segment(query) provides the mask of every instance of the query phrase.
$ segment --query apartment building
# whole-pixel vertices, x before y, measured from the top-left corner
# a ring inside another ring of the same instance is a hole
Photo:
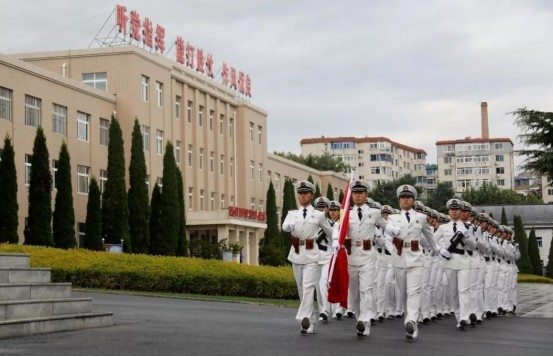
[[[391,140],[385,137],[326,137],[322,136],[318,138],[306,138],[301,140],[302,155],[321,155],[328,152],[335,158],[340,159],[346,164],[355,169],[358,178],[367,181],[372,189],[379,183],[398,179],[406,175],[410,175],[416,178],[418,185],[426,186],[426,158],[427,154],[424,150],[411,147]]]
[[[438,181],[450,185],[459,195],[469,187],[479,188],[484,184],[492,184],[504,189],[514,189],[514,159],[513,142],[508,138],[490,138],[488,126],[488,110],[486,102],[481,102],[482,121],[482,138],[467,138],[461,139],[436,141],[437,151]]]

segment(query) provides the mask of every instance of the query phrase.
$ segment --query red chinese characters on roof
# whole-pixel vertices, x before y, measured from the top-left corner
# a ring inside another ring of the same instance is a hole
[[[208,53],[207,56],[206,64],[207,70],[207,76],[211,78],[215,77],[214,76],[213,69],[213,59],[212,55]]]
[[[183,37],[178,36],[176,42],[175,40],[176,52],[176,59],[178,63],[183,64],[184,64],[185,60],[185,51],[184,40],[181,38]]]
[[[142,33],[143,37],[143,43],[147,46],[151,48],[153,44],[153,26],[151,20],[148,18],[144,18],[143,25]]]
[[[158,24],[156,26],[155,49],[160,51],[162,54],[165,50],[165,28]]]
[[[185,56],[185,65],[188,67],[193,68],[194,66],[194,54],[195,48],[187,42],[186,44],[185,51],[186,55]]]
[[[119,33],[121,33],[122,32],[125,36],[127,33],[127,25],[128,17],[126,14],[127,9],[126,6],[117,5],[116,8],[116,17],[117,25],[119,29]]]
[[[141,21],[139,13],[134,10],[130,12],[130,33],[131,39],[135,39],[136,41],[140,41],[141,39],[140,31],[141,25]]]
[[[228,66],[225,61],[222,66],[222,70],[221,74],[223,83],[226,87],[229,83],[229,70]]]

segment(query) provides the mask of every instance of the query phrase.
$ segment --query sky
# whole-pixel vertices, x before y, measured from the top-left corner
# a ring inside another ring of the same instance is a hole
[[[115,4],[123,5],[165,28],[167,50],[178,36],[213,55],[216,72],[225,62],[251,76],[252,103],[268,112],[268,150],[301,153],[300,141],[304,138],[345,136],[364,137],[383,136],[399,143],[426,150],[428,163],[436,163],[436,141],[481,137],[481,102],[488,102],[490,137],[508,137],[514,142],[515,150],[523,148],[516,136],[521,134],[510,112],[522,108],[553,112],[553,0],[450,0],[436,1],[385,0],[343,1],[313,0],[120,0],[69,1],[65,0],[0,0],[1,53],[9,53],[98,47],[93,39],[107,33],[115,26]],[[175,60],[174,47],[167,56]],[[518,166],[523,160],[519,157],[514,162]]]

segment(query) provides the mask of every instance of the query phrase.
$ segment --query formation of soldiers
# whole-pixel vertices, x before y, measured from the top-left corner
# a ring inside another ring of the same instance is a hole
[[[454,315],[457,329],[463,330],[468,325],[481,325],[484,319],[492,319],[498,316],[515,313],[517,300],[516,289],[518,268],[514,262],[520,258],[519,245],[514,241],[513,230],[509,227],[501,225],[486,213],[479,213],[467,202],[457,199],[447,201],[448,216],[417,201],[417,190],[410,185],[402,185],[397,189],[398,209],[374,201],[368,197],[369,187],[365,181],[357,180],[350,186],[352,206],[350,211],[346,238],[341,246],[339,242],[341,204],[323,197],[315,198],[315,207],[311,204],[315,190],[314,184],[302,180],[295,185],[299,203],[298,210],[289,211],[282,225],[283,230],[291,233],[291,247],[288,259],[292,264],[301,304],[296,315],[302,336],[314,333],[318,325],[328,323],[329,319],[355,318],[355,332],[358,337],[369,336],[371,327],[386,319],[403,318],[406,338],[411,341],[418,337],[418,325],[431,323]],[[330,259],[340,249],[345,249],[347,253],[349,280],[348,304],[347,308],[328,302],[328,276]],[[314,305],[315,293],[317,297],[318,317]]]

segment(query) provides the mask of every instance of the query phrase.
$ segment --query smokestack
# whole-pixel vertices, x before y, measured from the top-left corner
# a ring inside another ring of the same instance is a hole
[[[481,102],[481,129],[482,133],[481,134],[482,139],[488,139],[489,137],[488,113],[488,109],[487,102]]]

